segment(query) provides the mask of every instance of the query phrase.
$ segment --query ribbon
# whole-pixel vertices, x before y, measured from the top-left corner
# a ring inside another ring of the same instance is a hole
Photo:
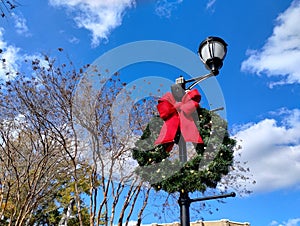
[[[195,124],[193,119],[192,114],[199,107],[199,103],[201,99],[201,94],[195,89],[190,91],[184,95],[181,102],[176,102],[173,96],[170,92],[166,93],[163,97],[158,100],[157,108],[161,118],[165,121],[162,127],[159,135],[154,144],[161,144],[172,143],[171,147],[167,148],[167,151],[171,151],[174,141],[175,136],[179,127],[184,139],[189,142],[198,143],[204,143]]]

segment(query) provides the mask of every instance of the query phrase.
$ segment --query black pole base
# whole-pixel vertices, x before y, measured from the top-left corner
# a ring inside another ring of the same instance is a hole
[[[178,201],[180,208],[180,216],[181,226],[190,226],[190,216],[189,209],[191,201],[191,199],[189,197],[188,192],[182,191],[184,192],[180,192],[180,196]]]

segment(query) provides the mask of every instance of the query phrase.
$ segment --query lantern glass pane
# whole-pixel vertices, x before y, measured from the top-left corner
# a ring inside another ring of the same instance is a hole
[[[200,54],[200,55],[203,61],[205,62],[209,59],[212,58],[212,57],[209,50],[209,45],[207,42],[204,46],[203,44]]]
[[[212,42],[214,53],[214,57],[217,57],[221,59],[222,60],[224,59],[225,53],[225,49],[223,44],[219,42],[214,42],[213,44]]]
[[[204,44],[202,47],[200,55],[201,56],[203,61],[205,62],[209,59],[211,59],[215,57],[219,57],[222,61],[224,57],[226,53],[225,54],[225,49],[223,44],[219,42],[215,41],[212,41],[212,42]]]

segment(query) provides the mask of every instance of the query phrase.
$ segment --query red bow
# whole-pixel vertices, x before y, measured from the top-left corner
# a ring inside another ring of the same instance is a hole
[[[160,132],[159,136],[155,142],[155,144],[173,143],[176,134],[179,126],[182,134],[185,140],[190,142],[197,143],[204,143],[195,124],[193,119],[192,114],[199,107],[199,103],[201,99],[201,94],[195,89],[190,91],[184,95],[181,102],[176,102],[172,94],[168,92],[163,97],[158,100],[157,108],[159,112],[161,118],[165,121]],[[167,150],[170,151],[173,145]]]

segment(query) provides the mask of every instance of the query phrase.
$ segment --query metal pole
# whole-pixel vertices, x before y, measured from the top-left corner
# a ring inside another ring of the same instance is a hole
[[[178,201],[180,208],[180,216],[181,226],[190,226],[190,214],[189,212],[190,202],[191,204],[190,199],[187,191],[183,190],[180,191],[180,196]],[[187,160],[187,156],[186,143],[182,135],[181,134],[180,139],[178,144],[179,148],[179,158],[182,163],[185,163]]]
[[[237,195],[233,192],[229,194],[227,194],[214,196],[202,197],[203,198],[190,199],[188,192],[189,191],[181,190],[180,192],[180,196],[178,202],[178,203],[180,207],[180,218],[181,226],[190,226],[190,215],[189,208],[191,203],[193,202],[209,200],[214,199],[225,198],[230,197],[234,197]],[[214,75],[210,73],[206,75],[195,79],[191,79],[186,81],[185,80],[181,75],[178,79],[177,77],[175,84],[171,86],[172,93],[176,101],[181,101],[182,98],[185,93],[186,89],[185,85],[188,82],[196,81],[186,90],[190,89],[200,82]],[[187,162],[187,150],[186,143],[182,135],[180,135],[180,138],[178,143],[179,149],[179,158],[181,163],[183,163]]]
[[[190,214],[189,212],[190,202],[191,204],[190,199],[188,195],[188,192],[184,191],[182,191],[181,190],[180,195],[178,202],[180,207],[180,218],[181,226],[189,226],[190,224]]]
[[[180,216],[181,226],[190,226],[190,212],[189,214],[190,199],[187,191],[183,190],[180,191],[180,196],[178,202],[178,203],[180,207]],[[175,84],[171,86],[172,93],[176,101],[180,102],[185,93],[185,84],[186,84],[185,80],[181,75],[178,79],[177,77]],[[180,138],[178,143],[179,151],[179,156],[180,162],[184,164],[187,160],[187,152],[186,143],[182,135],[180,135]]]
[[[181,163],[183,163],[187,162],[187,152],[186,143],[182,135],[181,135],[178,143],[179,151],[179,159]]]

